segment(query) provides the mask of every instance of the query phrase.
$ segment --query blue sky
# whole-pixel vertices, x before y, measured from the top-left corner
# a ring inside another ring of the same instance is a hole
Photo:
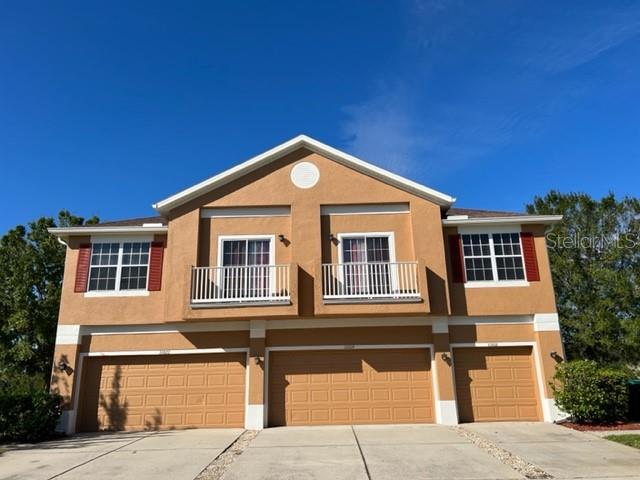
[[[519,210],[535,195],[554,189],[640,196],[640,2],[453,1],[271,2],[91,2],[3,2],[0,12],[0,231],[64,208],[83,216],[97,215],[106,220],[153,214],[150,204],[299,134],[306,134],[458,198],[457,206]]]

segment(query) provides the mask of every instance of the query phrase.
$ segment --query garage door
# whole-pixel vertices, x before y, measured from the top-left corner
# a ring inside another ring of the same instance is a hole
[[[532,347],[502,347],[498,348],[454,348],[455,374],[459,415],[460,421],[467,422],[528,420],[533,421],[539,420],[539,410],[537,398],[532,351]]]
[[[304,351],[283,351],[271,352],[269,356],[269,425],[307,425],[433,422],[433,406],[430,367],[430,353],[428,349],[397,349],[392,350]]]
[[[78,429],[82,431],[95,431],[104,429],[123,430],[200,427],[240,427],[244,426],[245,370],[245,353],[225,353],[216,354],[102,357],[88,357],[85,364],[84,382],[81,396]]]

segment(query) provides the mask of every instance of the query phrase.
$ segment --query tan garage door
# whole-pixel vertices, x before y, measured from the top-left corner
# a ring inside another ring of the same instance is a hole
[[[532,421],[539,420],[539,414],[532,351],[532,347],[515,347],[479,348],[454,348],[454,357],[458,407],[460,421],[466,422],[527,420]]]
[[[86,359],[80,405],[78,430],[83,431],[95,431],[104,429],[125,430],[200,427],[240,427],[244,426],[245,370],[246,355],[242,353],[108,357],[90,357]]]
[[[433,422],[433,405],[430,368],[430,351],[426,349],[402,349],[384,350],[374,350],[276,351],[269,354],[269,425],[304,425]]]

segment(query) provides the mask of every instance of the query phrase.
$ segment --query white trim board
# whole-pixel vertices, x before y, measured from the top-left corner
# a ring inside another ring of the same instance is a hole
[[[84,354],[89,357],[101,357],[124,356],[153,356],[172,355],[195,354],[229,353],[247,352],[249,349],[245,347],[231,348],[217,347],[215,348],[193,349],[167,349],[145,350],[131,350],[113,351],[85,352]]]
[[[150,226],[107,226],[63,227],[56,227],[48,228],[47,231],[52,234],[61,237],[72,235],[101,235],[144,234],[164,233],[168,232],[168,226],[157,226],[154,224],[150,224]]]
[[[320,142],[305,135],[299,135],[283,143],[225,171],[160,201],[154,204],[153,208],[159,212],[166,213],[179,206],[197,197],[221,187],[298,149],[305,148],[348,167],[377,179],[383,182],[435,203],[443,207],[449,207],[454,203],[455,198],[405,178],[381,168]]]
[[[333,205],[322,205],[320,209],[322,215],[352,215],[375,214],[403,214],[410,213],[409,203],[390,203],[388,204],[355,204]]]
[[[200,218],[237,218],[260,217],[285,217],[290,215],[291,210],[290,206],[273,206],[271,207],[211,207],[202,208],[200,212]]]
[[[514,216],[474,218],[449,218],[441,220],[444,226],[467,226],[496,225],[508,225],[531,224],[546,224],[544,225],[560,223],[563,217],[562,215],[522,215],[518,216]]]

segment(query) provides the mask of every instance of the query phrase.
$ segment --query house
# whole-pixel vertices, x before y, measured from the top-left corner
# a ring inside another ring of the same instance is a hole
[[[562,218],[454,208],[454,198],[406,179],[305,136],[300,136],[155,204],[156,217],[50,230],[68,246],[51,385],[66,398],[63,427],[67,432],[118,429],[209,427],[244,427],[253,429],[281,425],[433,422],[443,424],[502,420],[553,421],[557,413],[548,384],[563,353],[544,231]]]

